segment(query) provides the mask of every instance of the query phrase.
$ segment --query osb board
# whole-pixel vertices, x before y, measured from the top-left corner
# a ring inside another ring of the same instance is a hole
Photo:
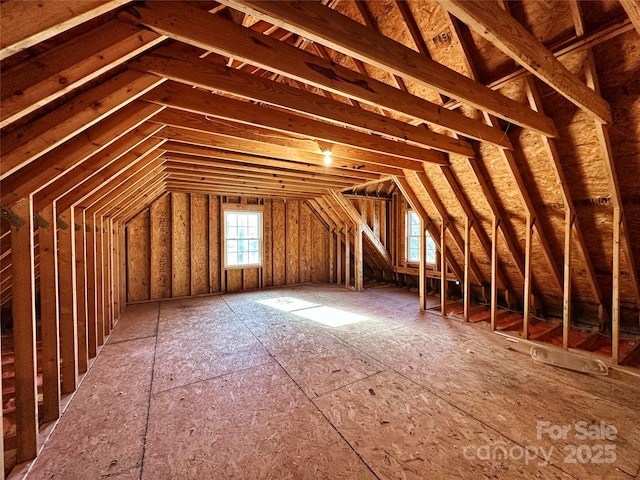
[[[384,366],[345,344],[312,322],[302,320],[291,313],[280,312],[280,315],[290,320],[284,325],[276,329],[266,331],[258,336],[260,342],[287,372],[307,396],[313,398],[384,370]]]
[[[189,194],[181,193],[172,193],[172,296],[187,296],[191,294],[190,281],[190,211]]]
[[[150,225],[149,210],[145,210],[129,222],[127,230],[128,256],[128,264],[127,268],[128,274],[128,301],[137,301],[148,300],[150,297],[150,252],[149,231]]]
[[[193,194],[191,196],[191,211],[190,209],[191,234],[190,238],[191,242],[191,264],[190,268],[191,274],[191,295],[209,293],[209,272],[208,253],[210,249],[209,242],[209,203],[207,195]]]
[[[577,209],[578,217],[587,241],[587,248],[591,257],[595,270],[598,276],[604,297],[608,299],[611,298],[612,278],[613,240],[612,211],[611,207],[591,205],[580,205]],[[620,297],[623,302],[636,302],[630,280],[630,267],[623,249],[621,249],[621,268]]]
[[[273,278],[273,285],[283,285],[287,282],[286,275],[286,270],[285,231],[285,203],[281,200],[273,200],[272,205],[272,248],[273,262],[272,266]]]
[[[225,270],[224,274],[226,275],[226,291],[230,292],[234,292],[243,290],[243,269],[234,268]]]
[[[622,6],[618,0],[593,0],[588,3],[587,8],[582,8],[582,14],[587,31],[593,30],[600,26],[608,20],[615,18],[624,18],[625,12]]]
[[[633,30],[594,49],[597,70],[599,75],[602,96],[610,103],[615,121],[609,128],[614,161],[619,186],[637,266],[640,270],[640,217],[638,210],[640,206],[640,138],[640,50],[638,46],[638,34]]]
[[[552,45],[557,42],[568,38],[572,38],[575,34],[570,5],[566,0],[525,0],[518,2],[509,2],[509,12],[515,18],[531,33],[533,37],[547,46]],[[591,8],[589,4],[582,9],[587,10]]]
[[[168,195],[163,197],[152,205],[150,209],[151,219],[151,299],[170,298],[171,292],[172,252],[171,241],[172,237],[171,206],[171,197]]]
[[[142,338],[152,337],[156,335],[160,308],[160,302],[154,302],[152,303],[142,303],[128,306],[125,311],[121,314],[116,327],[108,339],[108,344],[112,344],[125,341]]]
[[[508,450],[519,447],[513,440],[496,432],[488,426],[396,372],[386,371],[321,397],[313,401],[349,443],[356,446],[358,452],[379,478],[498,478],[497,470],[491,462],[482,461],[475,455],[468,455],[471,448],[464,450],[460,445],[491,445],[498,442]],[[539,465],[522,463],[508,468],[510,478],[523,478],[539,476]],[[544,478],[571,478],[556,467],[547,467]]]
[[[347,479],[372,479],[376,478],[353,450],[331,426],[280,367],[272,363],[164,392],[153,397],[150,410],[143,479],[177,478],[188,479],[214,478],[309,479],[324,478]]]
[[[244,272],[243,285],[244,289],[256,289],[260,287],[260,268],[249,268],[242,271]]]
[[[414,328],[385,331],[351,343],[380,359],[391,368],[491,428],[520,445],[539,445],[548,450],[553,445],[552,463],[576,478],[626,478],[616,474],[618,468],[635,473],[640,465],[637,453],[640,432],[636,419],[637,405],[627,403],[628,394],[614,395],[609,391],[610,385],[590,377],[537,364],[520,354],[506,350],[504,344],[496,345],[497,337],[477,339],[468,338],[462,324],[455,326],[449,324],[446,330],[431,322],[419,322],[411,321]],[[566,446],[578,443],[573,434],[553,442],[547,437],[538,440],[536,426],[539,420],[548,421],[552,425],[573,425],[577,422],[597,423],[601,420],[617,426],[619,434],[615,442],[617,460],[615,464],[565,463]],[[522,466],[522,462],[507,461],[509,470]],[[452,424],[447,431],[459,431],[462,426]],[[463,341],[465,348],[458,348]]]
[[[559,94],[551,90],[540,81],[538,85],[545,113],[553,119],[559,132],[561,141],[557,142],[558,151],[564,168],[564,172],[573,198],[576,202],[582,200],[609,196],[611,187],[608,181],[601,148],[597,138],[595,122],[591,115],[579,109]],[[585,52],[565,56],[562,63],[580,78],[585,78],[581,71],[585,61]]]
[[[312,215],[311,228],[312,247],[311,250],[311,282],[329,282],[329,243],[332,236],[316,217]],[[334,250],[334,263],[335,261],[335,248]]]
[[[208,297],[195,304],[192,299],[184,301],[176,301],[174,306],[164,304],[160,311],[153,384],[153,392],[156,393],[218,376],[235,371],[271,362],[271,357],[242,322],[220,298]]]
[[[150,337],[106,345],[101,351],[85,380],[80,386],[69,406],[31,470],[28,478],[40,479],[61,478],[72,480],[95,478],[137,479],[142,461],[145,441],[146,423],[153,365],[155,338]]]
[[[299,279],[300,283],[311,281],[312,255],[312,245],[313,239],[311,234],[312,232],[311,228],[312,214],[308,207],[304,204],[301,204],[299,210],[299,265],[300,274]]]
[[[300,283],[300,257],[299,244],[300,246],[299,229],[300,201],[287,200],[285,203],[285,228],[284,232],[286,272],[286,284]]]

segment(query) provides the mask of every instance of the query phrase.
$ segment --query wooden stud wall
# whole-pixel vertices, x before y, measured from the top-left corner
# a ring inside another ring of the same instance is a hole
[[[261,200],[263,212],[263,264],[261,268],[222,269],[221,220],[221,208],[226,198],[212,195],[173,192],[162,197],[126,224],[127,302],[134,302],[186,296],[254,289],[272,286],[329,281],[329,231],[302,201],[269,199]],[[235,198],[227,198],[227,204],[235,202]]]

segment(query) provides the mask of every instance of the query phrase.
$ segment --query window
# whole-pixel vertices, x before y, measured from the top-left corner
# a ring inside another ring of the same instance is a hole
[[[406,261],[416,263],[420,261],[420,233],[422,229],[419,216],[413,211],[408,211],[406,219]],[[435,243],[429,232],[425,232],[426,240],[426,258],[425,263],[428,264],[435,265],[437,256]]]
[[[224,243],[225,247],[225,267],[228,268],[238,267],[261,266],[262,262],[262,212],[254,212],[225,211],[224,215],[225,233]]]

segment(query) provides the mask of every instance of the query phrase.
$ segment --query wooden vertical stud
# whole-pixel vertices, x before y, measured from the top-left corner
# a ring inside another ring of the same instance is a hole
[[[445,317],[446,313],[447,281],[447,265],[446,260],[447,256],[446,249],[446,235],[447,225],[445,224],[445,220],[443,217],[441,228],[441,243],[440,247],[441,253],[441,315]]]
[[[13,277],[12,288],[13,292],[12,307],[14,330],[15,393],[16,409],[16,426],[17,464],[35,458],[38,452],[38,426],[36,338],[35,285],[33,227],[33,201],[31,196],[20,200],[13,206],[13,212],[22,221],[11,226],[11,256]]]
[[[420,233],[421,233],[419,241],[419,291],[420,311],[427,311],[426,278],[425,266],[426,264],[426,231],[423,219],[420,219]]]
[[[532,231],[533,227],[531,215],[527,213],[526,218],[525,245],[525,260],[524,294],[523,303],[524,307],[523,312],[523,329],[522,334],[523,338],[528,339],[529,335],[529,325],[531,306],[531,297],[532,291],[531,280],[531,263],[532,241]]]
[[[104,310],[103,268],[104,264],[103,259],[103,230],[102,225],[103,221],[101,216],[98,215],[94,216],[95,236],[95,244],[96,248],[95,261],[95,272],[96,280],[95,284],[96,294],[97,326],[98,335],[97,340],[98,345],[103,345],[105,336],[105,308]]]
[[[39,226],[40,293],[41,315],[41,331],[42,349],[41,360],[43,380],[43,419],[45,423],[56,420],[60,414],[60,363],[59,330],[58,270],[57,246],[56,237],[56,209],[54,203],[49,203],[39,214],[41,220]]]
[[[345,287],[350,287],[350,248],[349,229],[346,223],[344,227],[345,237]]]
[[[87,371],[88,365],[88,343],[87,320],[86,270],[85,269],[85,251],[86,247],[85,238],[86,233],[85,229],[84,214],[83,210],[78,210],[73,213],[75,213],[75,260],[76,282],[77,316],[78,348],[78,372],[83,373]]]
[[[470,248],[470,242],[471,220],[467,215],[465,218],[465,225],[464,256],[465,258],[464,265],[463,308],[463,314],[465,323],[469,321],[470,297],[470,289],[471,285],[470,276],[470,263],[471,259]]]
[[[336,284],[340,285],[342,282],[342,247],[341,232],[340,225],[336,223]]]
[[[77,308],[76,290],[75,243],[74,219],[73,208],[69,208],[59,213],[60,224],[58,230],[59,262],[59,291],[60,313],[60,342],[62,386],[62,393],[70,393],[76,390],[77,384],[78,363]]]
[[[95,260],[96,256],[95,229],[95,220],[92,214],[89,219],[85,218],[88,221],[86,229],[86,248],[85,255],[87,279],[87,324],[88,358],[94,358],[97,353],[98,339],[96,289],[96,273]]]
[[[497,246],[499,222],[496,216],[494,214],[492,225],[492,239],[491,262],[492,262],[491,269],[491,328],[494,332],[496,327],[497,303],[497,283],[498,265]]]
[[[354,228],[354,263],[355,261],[354,270],[354,285],[356,291],[364,291],[364,272],[363,249],[363,230],[361,225]]]
[[[620,281],[620,254],[621,230],[622,218],[620,205],[615,205],[613,211],[613,260],[612,293],[612,361],[615,365],[619,363],[619,347],[620,325],[620,295],[619,291]]]
[[[571,267],[571,249],[572,231],[575,218],[574,212],[569,208],[567,208],[565,216],[564,272],[563,310],[563,347],[566,351],[569,346],[569,339],[571,316],[571,278],[572,274]]]

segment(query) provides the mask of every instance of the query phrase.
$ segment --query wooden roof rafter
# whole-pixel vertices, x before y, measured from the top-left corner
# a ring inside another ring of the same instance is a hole
[[[182,5],[176,9],[177,2],[172,2],[170,8],[165,1],[137,6],[131,13],[123,12],[118,16],[125,21],[144,25],[158,32],[185,43],[227,56],[234,56],[310,85],[353,98],[353,99],[444,127],[463,136],[496,143],[506,148],[511,148],[511,144],[483,123],[465,116],[460,113],[448,110],[373,79],[318,57],[305,51],[292,47],[213,15],[203,15],[202,11],[190,5]]]
[[[489,112],[512,123],[538,131],[552,137],[557,135],[557,130],[549,118],[532,111],[528,108],[442,65],[427,58],[419,53],[380,34],[341,14],[314,2],[262,2],[258,0],[220,0],[225,4],[244,12],[249,13],[346,54],[455,98],[459,99],[481,110]]]
[[[471,28],[515,60],[521,65],[579,107],[590,113],[602,123],[611,123],[612,119],[610,108],[607,102],[588,88],[565,67],[538,41],[516,20],[494,2],[483,2],[475,0],[437,0],[440,5],[465,23]]]

